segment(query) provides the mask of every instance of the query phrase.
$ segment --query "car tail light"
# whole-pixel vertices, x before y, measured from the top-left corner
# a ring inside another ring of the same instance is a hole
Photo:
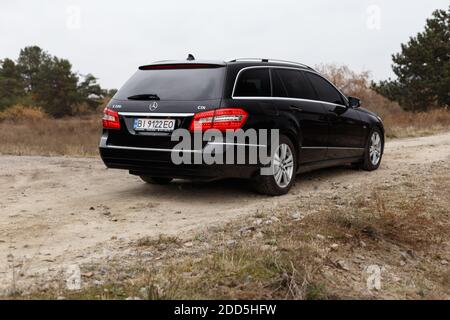
[[[121,127],[118,112],[112,110],[107,108],[104,109],[104,114],[102,120],[103,124],[103,128],[108,129],[120,129]]]
[[[222,131],[231,130],[235,130],[240,129],[248,118],[248,113],[242,109],[238,108],[224,108],[211,111],[202,112],[195,114],[190,126],[190,131],[205,131],[209,129],[217,129]]]

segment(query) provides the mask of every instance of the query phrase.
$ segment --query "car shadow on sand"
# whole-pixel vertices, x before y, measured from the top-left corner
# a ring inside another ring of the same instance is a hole
[[[228,179],[209,181],[199,181],[183,180],[177,179],[166,185],[158,185],[146,184],[138,178],[136,180],[137,187],[132,190],[127,190],[138,196],[144,196],[149,195],[163,199],[172,199],[192,201],[199,201],[203,198],[208,199],[218,199],[223,202],[234,201],[240,198],[260,198],[262,199],[270,197],[266,195],[258,194],[253,187],[254,182],[250,180],[240,179]],[[339,181],[341,177],[350,175],[363,174],[363,171],[356,170],[348,166],[341,166],[339,167],[327,168],[297,175],[296,183],[288,194],[297,194],[302,192],[302,190],[314,190],[319,184],[326,189],[327,183],[331,184]]]

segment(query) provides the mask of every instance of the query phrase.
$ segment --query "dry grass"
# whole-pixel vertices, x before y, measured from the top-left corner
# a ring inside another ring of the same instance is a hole
[[[402,111],[394,112],[389,112],[381,111],[378,113],[382,116],[386,129],[386,134],[388,138],[396,138],[409,137],[424,136],[442,132],[450,131],[450,110],[446,109],[439,109],[426,112],[414,113]]]
[[[101,131],[101,121],[100,117],[96,115],[83,118],[78,117],[74,118],[54,119],[45,117],[41,118],[14,120],[5,120],[0,122],[0,153],[4,154],[21,155],[32,155],[51,156],[58,155],[81,156],[96,156],[98,153],[98,147]]]
[[[100,114],[107,102],[106,98],[104,102],[99,108],[97,113],[82,117],[75,117],[60,119],[52,119],[48,117],[38,108],[27,108],[20,106],[12,107],[0,113],[0,153],[18,155],[45,155],[98,156],[98,145],[101,129]],[[442,132],[450,131],[450,110],[445,109],[435,110],[424,113],[413,113],[403,111],[398,104],[388,100],[370,89],[370,78],[368,72],[356,73],[344,66],[325,65],[317,68],[347,94],[361,98],[364,107],[377,113],[383,118],[387,138],[395,138],[421,136]],[[86,113],[86,107],[80,106],[78,111],[81,115]]]
[[[137,241],[137,246],[142,247],[146,247],[153,246],[164,250],[170,245],[174,245],[179,246],[181,242],[177,237],[162,235],[161,235],[156,239],[150,237],[146,237],[142,238]]]

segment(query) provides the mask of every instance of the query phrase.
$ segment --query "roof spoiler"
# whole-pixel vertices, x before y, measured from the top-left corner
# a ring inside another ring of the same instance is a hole
[[[156,64],[141,66],[140,65],[139,70],[163,70],[184,69],[210,69],[223,67],[223,65],[216,64],[202,63],[168,63],[164,64]]]

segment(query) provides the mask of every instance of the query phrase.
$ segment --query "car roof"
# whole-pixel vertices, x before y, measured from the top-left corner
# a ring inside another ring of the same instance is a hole
[[[298,68],[310,70],[314,70],[314,69],[305,64],[290,61],[284,60],[275,59],[253,58],[238,58],[240,59],[235,59],[228,61],[228,63],[233,64],[243,64],[247,65],[264,66],[280,66]]]
[[[213,60],[167,60],[157,61],[147,65],[141,67],[157,66],[168,65],[209,65],[222,66],[233,65],[245,67],[248,66],[280,66],[298,68],[315,71],[314,69],[304,64],[289,61],[273,59],[249,58],[240,58],[227,61]]]

